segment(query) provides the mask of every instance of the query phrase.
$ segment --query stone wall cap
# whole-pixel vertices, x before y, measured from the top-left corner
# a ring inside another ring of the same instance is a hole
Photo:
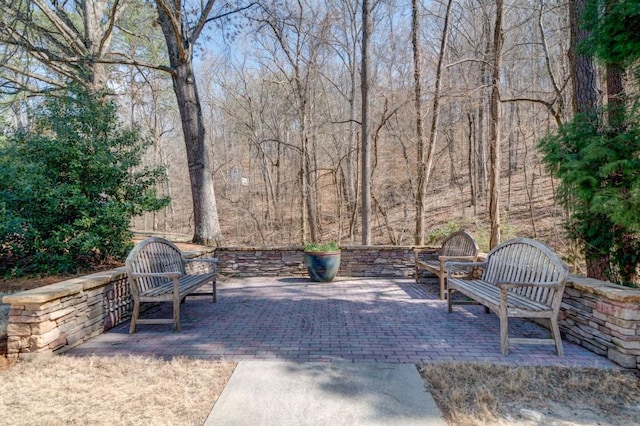
[[[2,302],[5,304],[17,305],[28,304],[41,304],[73,294],[80,293],[83,289],[83,284],[75,281],[77,279],[73,279],[53,284],[8,295],[3,297]]]
[[[41,304],[67,296],[96,288],[101,286],[111,281],[126,277],[126,273],[124,267],[114,269],[74,278],[56,283],[4,296],[1,303],[14,305],[31,304]]]
[[[216,249],[212,247],[212,248],[195,249],[186,251],[182,251],[182,255],[186,258],[190,259],[192,258],[196,258],[206,254],[214,254]]]
[[[632,288],[609,282],[594,279],[572,274],[570,274],[568,280],[569,285],[577,289],[585,292],[603,296],[611,300],[624,303],[640,303],[640,289]]]

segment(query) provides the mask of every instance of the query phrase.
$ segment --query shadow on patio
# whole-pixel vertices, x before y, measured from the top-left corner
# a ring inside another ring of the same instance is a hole
[[[314,283],[305,278],[284,277],[258,277],[220,280],[218,284],[218,303],[212,304],[209,297],[189,298],[181,307],[181,332],[173,333],[167,325],[140,325],[136,334],[128,335],[128,321],[66,353],[73,356],[131,354],[167,358],[181,356],[232,361],[250,360],[329,361],[403,363],[426,363],[452,361],[469,362],[486,362],[516,365],[555,365],[617,368],[609,360],[564,340],[565,358],[558,357],[553,346],[535,346],[511,345],[509,357],[501,356],[499,345],[499,323],[496,314],[485,314],[481,306],[456,306],[453,313],[448,314],[445,301],[439,300],[437,285],[418,285],[411,279],[394,279],[340,278],[330,283]],[[548,330],[535,324],[518,319],[511,319],[510,334],[526,337],[548,336]],[[169,303],[159,308],[165,317],[171,316]],[[147,318],[155,313],[146,312]]]

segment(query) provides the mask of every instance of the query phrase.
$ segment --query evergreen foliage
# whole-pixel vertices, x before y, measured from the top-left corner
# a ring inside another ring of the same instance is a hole
[[[584,26],[590,30],[590,34],[582,48],[607,65],[614,65],[629,72],[635,81],[627,92],[624,110],[618,111],[619,105],[611,105],[612,111],[600,109],[591,116],[578,114],[555,133],[544,138],[539,144],[545,156],[543,160],[552,174],[560,179],[559,199],[570,215],[566,225],[569,237],[582,246],[586,259],[604,266],[604,272],[611,281],[633,286],[639,284],[640,246],[640,119],[637,86],[640,80],[640,3],[636,0],[612,1],[590,0],[583,21]]]
[[[162,208],[169,200],[157,197],[153,186],[165,178],[164,168],[141,168],[142,155],[148,144],[137,132],[124,129],[118,122],[115,105],[99,94],[91,94],[83,89],[72,87],[61,97],[47,99],[34,115],[33,126],[25,131],[14,131],[0,147],[0,275],[17,276],[28,274],[69,273],[88,268],[110,260],[123,260],[131,247],[130,221],[133,216]]]
[[[640,2],[636,0],[624,0],[608,1],[605,6],[602,0],[589,0],[587,10],[583,20],[585,28],[590,30],[591,35],[583,48],[588,52],[606,63],[615,63],[626,69],[634,69],[637,73],[640,57]],[[606,13],[602,10],[606,8]]]
[[[640,259],[640,127],[639,121],[627,122],[626,132],[615,132],[589,117],[578,115],[570,122],[562,126],[556,134],[548,136],[542,140],[540,145],[544,155],[544,161],[553,175],[560,179],[559,200],[570,213],[570,217],[566,224],[569,237],[583,246],[585,256],[592,260],[609,258],[608,273],[610,280],[630,284],[637,280],[636,272]]]

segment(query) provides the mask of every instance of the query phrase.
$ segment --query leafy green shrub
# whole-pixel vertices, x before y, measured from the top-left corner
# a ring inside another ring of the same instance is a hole
[[[141,158],[148,144],[137,132],[125,129],[118,122],[115,105],[98,94],[90,94],[84,90],[73,87],[61,97],[47,99],[34,114],[33,126],[27,130],[12,132],[0,149],[0,271],[3,276],[31,274],[69,273],[88,268],[110,260],[122,260],[131,248],[130,219],[143,212],[160,209],[168,203],[168,199],[157,197],[153,186],[165,179],[164,169],[141,167]]]
[[[319,244],[317,243],[312,243],[308,244],[304,247],[304,251],[309,252],[334,252],[339,251],[339,247],[336,241],[331,241],[331,242]]]

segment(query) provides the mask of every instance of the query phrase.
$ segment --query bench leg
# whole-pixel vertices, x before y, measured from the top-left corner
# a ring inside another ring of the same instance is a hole
[[[441,273],[439,274],[440,294],[440,299],[443,300],[445,299],[445,279],[446,279],[443,273]]]
[[[212,281],[212,298],[213,298],[212,302],[215,303],[217,302],[217,290],[216,285],[216,281],[215,277]]]
[[[503,290],[501,292],[500,315],[499,313],[500,325],[500,341],[501,351],[503,356],[508,356],[508,347],[509,343],[508,336],[508,320],[507,297],[507,292]]]
[[[508,356],[508,344],[509,346],[508,337],[508,317],[504,315],[500,315],[500,329],[501,337],[500,335],[501,345],[501,351],[503,356]]]
[[[454,291],[453,289],[449,289],[447,290],[448,294],[447,296],[448,302],[448,312],[451,313],[452,313],[452,295]]]
[[[134,306],[130,325],[129,334],[131,334],[135,333],[136,329],[136,324],[139,317],[140,306],[140,302],[136,300],[134,300]]]
[[[173,299],[173,316],[174,328],[174,332],[178,332],[180,329],[180,307],[181,299],[178,294],[174,294]]]
[[[557,317],[550,318],[552,336],[555,342],[556,349],[558,357],[563,357],[564,355],[563,347],[558,323]]]

